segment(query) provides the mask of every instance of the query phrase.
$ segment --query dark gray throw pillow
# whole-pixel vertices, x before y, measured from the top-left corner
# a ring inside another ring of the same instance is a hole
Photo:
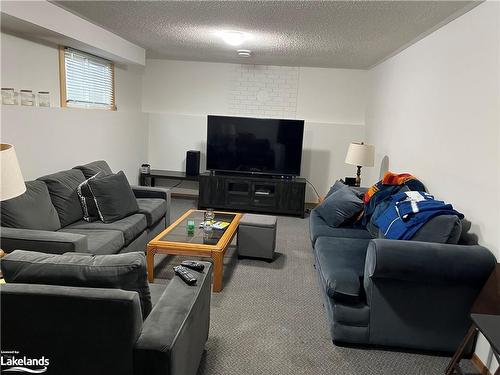
[[[332,194],[340,189],[348,187],[342,180],[339,180],[335,181],[334,185],[331,186],[328,192],[325,197],[325,199],[329,197]]]
[[[355,218],[359,214],[363,208],[363,203],[350,188],[346,186],[335,191],[320,204],[316,209],[316,210],[329,226],[335,227],[339,227]]]
[[[362,200],[364,195],[365,189],[363,188],[355,187],[344,184],[346,183],[342,180],[337,180],[330,188],[328,192],[325,197],[325,199],[338,190],[344,188],[349,188],[356,196]]]
[[[116,174],[109,175],[88,180],[88,185],[94,197],[100,219],[106,223],[111,223],[118,220],[135,213],[139,210],[138,204],[134,194],[123,171],[121,171]]]
[[[51,200],[48,189],[45,183],[41,181],[29,181],[24,183],[26,184],[26,192],[20,196],[1,202],[1,225],[5,227],[39,230],[55,231],[59,230],[61,226],[58,214]]]
[[[83,213],[77,192],[78,185],[86,180],[82,172],[78,170],[73,169],[71,170],[63,171],[41,177],[37,179],[43,181],[47,185],[52,202],[58,213],[62,228],[79,220],[83,217]]]
[[[2,258],[1,269],[7,283],[21,283],[55,285],[78,287],[111,288],[138,292],[140,300],[144,320],[151,311],[152,307],[150,291],[147,279],[145,254],[141,252],[133,252],[121,254],[105,255],[93,255],[73,253],[57,255],[30,251],[16,250]]]
[[[96,221],[100,219],[98,209],[95,200],[88,182],[92,179],[102,176],[102,171],[93,176],[83,182],[78,186],[77,191],[78,197],[79,197],[83,212],[83,219],[88,222],[92,222]]]
[[[101,173],[101,175],[107,175],[112,174],[112,172],[109,166],[106,161],[102,160],[98,160],[87,164],[74,167],[73,169],[77,169],[81,171],[85,177],[87,179],[99,173]]]

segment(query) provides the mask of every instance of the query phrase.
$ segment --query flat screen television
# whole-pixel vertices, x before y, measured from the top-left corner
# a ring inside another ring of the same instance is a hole
[[[304,124],[304,120],[273,119],[219,116],[208,115],[207,124],[207,169],[212,171],[290,176],[300,175]]]

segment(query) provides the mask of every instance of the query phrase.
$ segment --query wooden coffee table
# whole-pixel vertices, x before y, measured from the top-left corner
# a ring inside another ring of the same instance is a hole
[[[148,281],[153,283],[154,277],[154,254],[162,254],[203,257],[210,257],[213,262],[213,291],[218,292],[222,291],[223,268],[223,258],[226,250],[232,241],[237,232],[239,222],[242,216],[240,213],[222,212],[215,211],[215,220],[229,222],[229,226],[222,230],[213,229],[206,233],[199,225],[204,219],[204,211],[190,209],[177,220],[147,244],[147,265]],[[194,220],[195,224],[195,229],[194,234],[187,234],[187,220]]]

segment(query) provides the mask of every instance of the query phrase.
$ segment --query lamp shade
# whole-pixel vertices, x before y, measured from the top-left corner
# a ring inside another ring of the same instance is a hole
[[[358,166],[362,166],[373,167],[374,165],[374,146],[361,143],[352,142],[349,146],[345,160],[345,163]]]
[[[24,181],[17,158],[14,147],[9,144],[0,144],[0,164],[1,168],[0,181],[0,201],[4,201],[18,196],[22,194],[26,191],[26,187]]]

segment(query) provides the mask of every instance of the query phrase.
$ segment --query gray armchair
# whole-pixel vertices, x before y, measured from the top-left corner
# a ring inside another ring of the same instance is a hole
[[[153,308],[144,321],[138,291],[119,289],[101,288],[95,285],[95,280],[88,282],[94,287],[85,287],[19,283],[15,281],[29,278],[29,272],[35,272],[40,281],[40,268],[47,270],[46,264],[50,261],[52,270],[61,263],[56,259],[52,260],[36,254],[28,258],[28,271],[24,271],[18,264],[24,255],[14,252],[7,256],[11,265],[1,264],[8,283],[1,287],[1,335],[2,349],[19,351],[19,357],[39,358],[43,356],[49,360],[48,373],[84,375],[91,374],[149,375],[195,375],[200,361],[209,332],[211,285],[211,262],[202,262],[206,267],[202,272],[190,271],[199,279],[196,285],[188,286],[177,276],[166,285],[159,284],[149,284]],[[145,257],[141,256],[140,271],[145,273]],[[80,275],[86,278],[89,274],[85,269]],[[126,282],[134,281],[135,277],[128,277]],[[81,266],[81,260],[74,264]],[[108,260],[111,264],[116,258]],[[65,271],[66,280],[69,271]],[[43,275],[46,279],[52,276]],[[37,268],[32,266],[38,262]]]

